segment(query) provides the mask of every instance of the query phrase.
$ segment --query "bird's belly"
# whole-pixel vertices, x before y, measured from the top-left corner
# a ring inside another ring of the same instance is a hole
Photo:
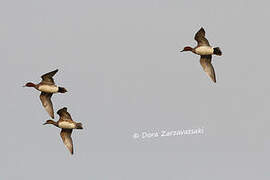
[[[195,48],[195,53],[199,55],[212,55],[214,51],[213,47],[207,46],[202,46]]]
[[[53,85],[40,85],[38,89],[39,90],[43,92],[50,93],[54,93],[58,92],[59,88],[57,86]]]
[[[57,125],[61,128],[68,129],[75,129],[75,123],[66,122],[64,121],[65,122],[61,122]]]

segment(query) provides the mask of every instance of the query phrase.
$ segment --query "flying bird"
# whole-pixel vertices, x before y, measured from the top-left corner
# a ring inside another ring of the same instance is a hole
[[[61,139],[62,137],[63,142],[67,148],[70,152],[72,155],[73,153],[73,142],[71,136],[73,128],[74,129],[83,129],[82,124],[83,123],[77,123],[72,120],[71,115],[67,112],[67,108],[65,107],[57,111],[57,114],[60,116],[58,121],[56,122],[52,120],[48,120],[42,125],[51,124],[52,124],[57,127],[62,128],[61,132],[60,133]]]
[[[41,76],[42,80],[39,84],[35,84],[31,82],[26,83],[23,87],[32,87],[40,91],[41,91],[40,98],[41,101],[43,106],[50,116],[54,119],[54,114],[53,105],[51,99],[52,95],[55,93],[64,93],[68,91],[63,87],[56,86],[54,81],[53,77],[58,71],[58,69],[57,69],[53,71],[45,74]]]
[[[190,51],[196,54],[200,55],[200,63],[203,68],[203,69],[212,80],[212,81],[216,83],[216,78],[214,68],[211,63],[212,56],[213,54],[216,55],[221,56],[222,54],[222,53],[219,47],[211,47],[209,43],[205,36],[205,31],[202,27],[195,35],[194,39],[197,41],[197,46],[193,48],[189,46],[184,47],[184,49],[180,52],[186,51]]]

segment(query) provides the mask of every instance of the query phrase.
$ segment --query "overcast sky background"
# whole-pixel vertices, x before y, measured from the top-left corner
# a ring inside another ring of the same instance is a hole
[[[54,0],[41,1],[27,0],[0,1],[0,56],[2,64],[0,74],[2,80],[1,91],[2,96],[0,105],[2,118],[0,135],[1,145],[0,178],[11,180],[23,179],[32,180],[62,179],[131,180],[197,180],[217,180],[239,179],[252,180],[256,179],[269,180],[269,153],[270,149],[269,114],[270,87],[269,78],[269,24],[270,14],[268,1],[223,1],[135,0],[93,0],[89,1],[81,0],[74,1]],[[57,94],[52,97],[55,111],[66,106],[75,121],[83,123],[84,130],[74,130],[72,134],[75,152],[72,157],[63,144],[59,134],[61,130],[53,126],[42,126],[49,117],[39,101],[39,92],[34,89],[21,87],[28,81],[39,83],[41,75],[58,68],[59,72],[55,76],[56,83],[68,89],[67,94]],[[189,53],[178,52],[186,45],[195,46],[194,34],[203,26],[210,44],[221,48],[224,56],[212,58],[217,78],[217,84],[213,83],[203,71],[199,63],[199,56]],[[200,128],[204,127],[204,134],[200,135],[145,139],[132,139],[133,133]]]

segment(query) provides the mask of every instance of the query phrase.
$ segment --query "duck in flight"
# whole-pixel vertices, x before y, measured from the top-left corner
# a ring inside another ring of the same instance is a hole
[[[60,116],[58,121],[56,122],[52,120],[48,120],[42,125],[51,124],[52,124],[57,127],[62,128],[61,132],[60,133],[61,139],[62,137],[63,142],[67,148],[70,152],[72,155],[73,153],[73,142],[71,136],[73,128],[74,129],[83,129],[82,124],[83,123],[77,123],[72,120],[71,115],[67,112],[67,108],[65,107],[57,111],[57,114]]]
[[[212,56],[213,54],[216,55],[221,56],[222,54],[222,53],[219,47],[211,47],[209,43],[205,36],[205,31],[202,27],[195,35],[194,39],[197,41],[197,46],[193,48],[189,46],[184,47],[184,49],[180,52],[186,51],[190,51],[196,54],[200,55],[200,63],[203,68],[203,69],[212,80],[212,81],[216,83],[216,78],[214,68],[211,63]]]
[[[32,87],[40,91],[41,91],[40,98],[41,102],[45,109],[52,118],[54,119],[54,114],[53,105],[51,99],[53,93],[64,93],[68,91],[63,87],[56,86],[54,81],[53,77],[58,71],[58,69],[57,69],[53,71],[45,74],[41,76],[42,80],[39,84],[35,84],[31,82],[26,83],[24,87]]]

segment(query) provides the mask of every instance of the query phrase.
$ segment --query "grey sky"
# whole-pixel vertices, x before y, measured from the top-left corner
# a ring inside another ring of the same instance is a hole
[[[2,94],[1,105],[2,121],[0,135],[1,144],[0,178],[9,180],[22,179],[61,179],[160,180],[197,180],[257,179],[269,180],[269,152],[270,148],[269,133],[269,65],[268,47],[270,26],[269,22],[270,14],[268,1],[216,1],[140,0],[132,1],[116,0],[66,1],[62,0],[30,1],[9,0],[0,2],[0,56],[2,64],[0,74],[2,78]],[[29,81],[39,82],[41,74],[57,69],[59,70],[55,77],[56,83],[67,88],[69,93],[54,95],[52,99],[56,111],[65,105],[75,121],[82,122],[84,126],[84,131],[75,130],[72,135],[76,152],[72,157],[61,141],[59,128],[42,125],[49,117],[39,101],[39,92],[33,89],[20,87]],[[187,45],[195,46],[194,34],[203,26],[210,44],[221,48],[224,56],[212,58],[217,78],[217,84],[212,83],[199,65],[199,56],[189,53],[179,53],[180,49]],[[134,132],[189,129],[204,127],[204,135],[183,136],[141,140],[131,138]]]

